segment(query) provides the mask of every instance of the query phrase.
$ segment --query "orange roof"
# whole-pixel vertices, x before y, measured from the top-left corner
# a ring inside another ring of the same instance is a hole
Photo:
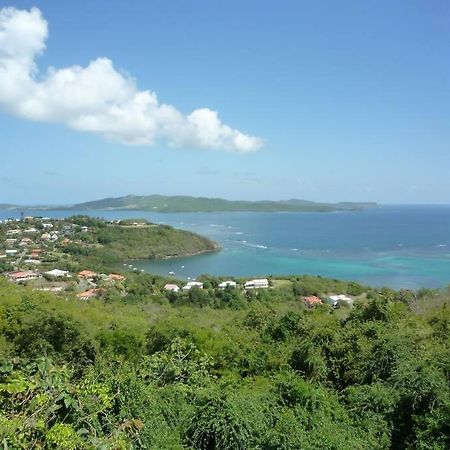
[[[10,277],[13,278],[20,278],[28,276],[35,276],[36,274],[35,272],[29,271],[22,271],[20,272],[15,272],[10,274]]]
[[[307,296],[309,297],[305,297],[304,300],[308,305],[313,306],[311,305],[321,304],[322,302],[320,298],[316,296]]]
[[[97,294],[97,290],[95,289],[90,289],[90,290],[77,294],[77,297],[82,298],[88,298],[95,297]]]
[[[111,281],[112,280],[122,281],[126,279],[125,276],[124,276],[117,274],[112,273],[108,275],[108,277]]]
[[[81,277],[88,278],[92,278],[97,276],[97,273],[94,272],[89,270],[84,270],[80,272],[77,274]]]

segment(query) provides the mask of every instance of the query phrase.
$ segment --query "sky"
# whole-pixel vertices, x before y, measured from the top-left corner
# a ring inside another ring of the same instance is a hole
[[[66,204],[130,194],[190,195],[254,200],[299,198],[318,201],[376,201],[380,203],[450,203],[450,3],[446,0],[366,0],[239,1],[215,2],[203,0],[105,0],[0,2],[0,203],[29,204]]]

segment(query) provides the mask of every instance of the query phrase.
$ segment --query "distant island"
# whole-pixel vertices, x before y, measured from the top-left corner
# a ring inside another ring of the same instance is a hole
[[[66,206],[24,206],[0,204],[0,209],[6,210],[29,209],[49,210],[53,209],[64,210],[114,210],[149,211],[169,213],[176,212],[282,212],[318,212],[351,211],[377,207],[377,202],[354,202],[322,203],[298,199],[275,201],[235,201],[218,198],[213,198],[186,196],[174,196],[152,195],[140,196],[128,195],[123,197],[107,198]]]

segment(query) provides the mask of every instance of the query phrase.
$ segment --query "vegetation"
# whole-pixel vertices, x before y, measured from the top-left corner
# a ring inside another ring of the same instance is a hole
[[[58,296],[13,285],[0,278],[0,441],[2,448],[115,449],[143,448],[152,449],[446,449],[450,447],[450,344],[450,291],[395,291],[388,289],[369,289],[357,284],[314,277],[290,277],[280,282],[272,279],[273,288],[244,294],[240,289],[215,289],[220,279],[202,276],[205,289],[166,295],[161,289],[166,280],[149,274],[131,274],[126,281],[126,296],[115,296],[113,290],[100,299],[83,302],[66,292]],[[358,295],[354,308],[331,309],[328,304],[306,309],[302,300],[304,294],[333,291]]]
[[[217,198],[194,197],[188,196],[169,196],[155,195],[141,196],[129,195],[123,197],[109,198],[77,204],[72,206],[62,207],[56,209],[71,210],[134,210],[160,212],[197,212],[232,211],[277,212],[281,211],[314,212],[322,212],[356,210],[367,208],[376,207],[377,203],[369,202],[320,203],[304,200],[293,199],[282,201],[233,201]],[[54,209],[56,207],[36,206],[31,209]],[[12,205],[5,205],[5,209],[13,209]]]
[[[199,253],[218,250],[219,246],[212,241],[197,234],[187,231],[179,230],[167,225],[155,225],[140,219],[139,222],[125,221],[115,224],[108,223],[103,220],[84,216],[76,216],[69,219],[80,228],[84,226],[88,228],[89,232],[78,231],[72,238],[72,242],[60,247],[64,252],[82,259],[85,264],[100,262],[105,263],[117,262],[129,259],[157,259],[191,255]]]

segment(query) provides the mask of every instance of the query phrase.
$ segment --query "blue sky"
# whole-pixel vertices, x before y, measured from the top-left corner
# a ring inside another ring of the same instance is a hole
[[[320,201],[371,200],[383,203],[448,203],[450,198],[450,5],[447,0],[408,1],[224,1],[84,1],[71,2],[37,1],[0,2],[0,7],[10,6],[19,10],[37,7],[49,27],[45,47],[34,60],[38,69],[33,75],[33,88],[44,86],[51,66],[55,71],[74,66],[86,67],[99,58],[108,58],[121,76],[134,78],[137,90],[155,92],[160,103],[172,105],[177,118],[163,123],[147,143],[147,128],[120,131],[85,132],[88,126],[57,100],[39,100],[47,103],[30,112],[26,98],[9,98],[0,73],[0,203],[68,203],[129,194],[178,194],[212,196],[234,199],[273,199],[302,198]],[[223,128],[205,141],[204,116],[193,130],[189,114],[202,108],[218,112]],[[93,95],[107,85],[100,83]],[[140,145],[127,145],[138,138]],[[236,136],[245,136],[245,145]]]

